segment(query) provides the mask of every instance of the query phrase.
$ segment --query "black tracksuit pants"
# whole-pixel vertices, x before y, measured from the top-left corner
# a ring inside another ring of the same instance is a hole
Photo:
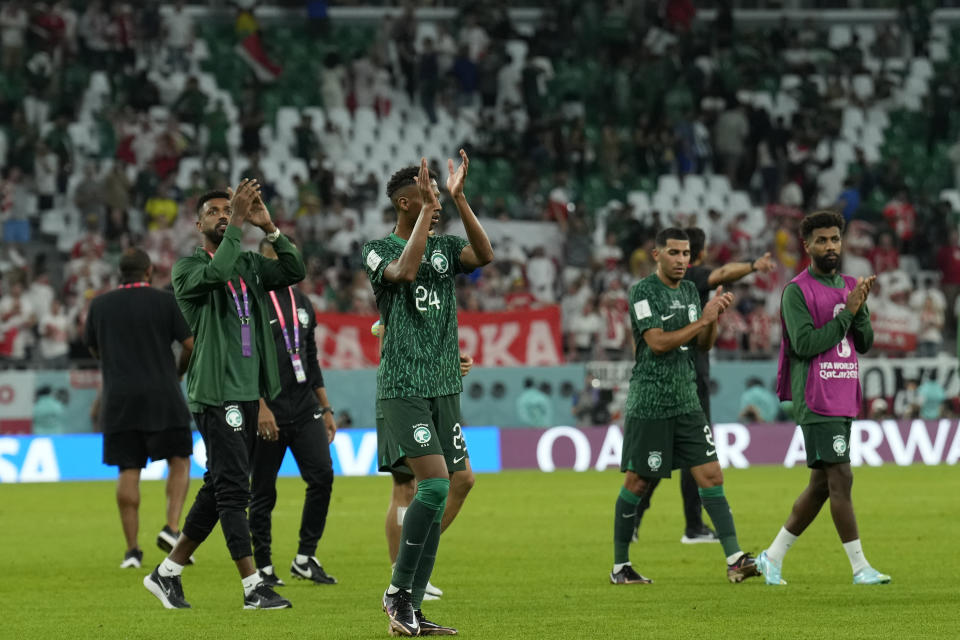
[[[279,438],[276,442],[259,439],[254,448],[252,470],[252,497],[249,514],[255,561],[258,569],[271,565],[271,515],[277,500],[276,480],[284,455],[289,448],[307,485],[300,526],[298,554],[309,556],[315,555],[316,549],[324,530],[331,497],[332,486],[334,477],[326,427],[321,416],[309,413],[304,419],[292,424],[279,426]]]
[[[206,407],[203,412],[193,415],[206,447],[207,463],[202,485],[184,522],[183,533],[194,541],[204,542],[219,520],[231,558],[237,560],[251,555],[250,532],[246,511],[250,498],[250,465],[254,443],[257,438],[259,401],[227,402],[221,407]]]

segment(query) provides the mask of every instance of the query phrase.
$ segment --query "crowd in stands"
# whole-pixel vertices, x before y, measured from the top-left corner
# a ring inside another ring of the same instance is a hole
[[[115,285],[115,261],[123,247],[141,245],[155,262],[155,286],[166,286],[173,263],[196,246],[195,198],[206,189],[225,187],[241,175],[260,178],[273,216],[304,252],[309,274],[302,285],[320,311],[377,313],[358,250],[366,239],[389,234],[393,213],[382,191],[389,171],[411,163],[440,136],[447,156],[463,145],[473,161],[467,195],[482,220],[542,222],[559,228],[562,247],[498,243],[496,263],[464,279],[458,295],[462,309],[490,311],[560,304],[568,359],[631,359],[628,288],[652,269],[653,236],[661,226],[701,226],[708,234],[708,265],[752,259],[769,251],[781,267],[771,275],[749,277],[736,287],[737,307],[722,316],[718,357],[771,357],[779,345],[778,292],[806,264],[797,231],[802,213],[820,207],[837,207],[848,221],[843,272],[881,275],[869,305],[878,318],[878,353],[933,356],[955,340],[960,271],[958,231],[960,158],[956,69],[942,60],[953,52],[949,29],[938,30],[911,2],[896,22],[858,30],[784,18],[775,28],[741,27],[729,2],[720,2],[714,22],[700,21],[690,0],[546,4],[536,25],[512,23],[505,2],[469,3],[449,22],[424,22],[410,6],[384,18],[356,50],[325,50],[314,76],[295,78],[287,84],[316,87],[322,110],[301,104],[283,132],[271,74],[285,67],[296,42],[270,40],[283,27],[261,19],[251,2],[236,10],[233,36],[245,61],[229,79],[207,73],[210,50],[198,15],[178,3],[71,2],[31,3],[12,0],[0,8],[0,166],[0,275],[0,355],[6,365],[59,367],[88,357],[79,341],[89,299]],[[305,31],[307,55],[339,27],[320,12]],[[453,207],[446,206],[446,230],[461,233]],[[249,46],[251,34],[262,39],[263,49]],[[439,172],[446,158],[430,154]]]

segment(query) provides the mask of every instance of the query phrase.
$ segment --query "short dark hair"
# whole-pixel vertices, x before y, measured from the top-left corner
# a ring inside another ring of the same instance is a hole
[[[121,256],[119,262],[119,267],[121,283],[125,284],[139,281],[144,276],[151,265],[151,261],[149,255],[139,248],[128,248]]]
[[[205,193],[198,198],[196,208],[197,217],[199,218],[205,203],[210,200],[215,199],[230,199],[230,195],[226,191],[218,190],[213,190]]]
[[[700,227],[690,227],[685,230],[689,239],[691,258],[695,260],[704,249],[706,245],[706,238],[705,233]]]
[[[689,241],[690,239],[687,233],[682,229],[675,227],[663,228],[656,236],[655,241],[657,247],[667,247],[667,240],[674,240]]]
[[[811,237],[814,230],[824,228],[837,227],[842,234],[845,224],[843,216],[839,212],[832,210],[819,210],[810,213],[801,220],[800,227],[800,234],[805,241]]]
[[[415,184],[414,178],[419,174],[420,167],[412,165],[401,169],[392,174],[387,183],[386,190],[386,196],[392,200],[396,192],[402,188]],[[437,180],[437,174],[432,170],[429,171],[431,179]]]

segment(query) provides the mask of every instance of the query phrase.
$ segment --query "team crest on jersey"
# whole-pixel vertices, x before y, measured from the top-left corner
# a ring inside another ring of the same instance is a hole
[[[243,426],[243,416],[237,405],[231,405],[226,407],[225,419],[226,423],[236,431],[241,431]]]
[[[435,250],[431,256],[430,261],[432,266],[437,272],[442,274],[447,272],[449,268],[449,264],[447,259],[440,250]]]
[[[306,309],[299,307],[297,309],[297,316],[300,323],[302,327],[307,327],[309,323],[309,315]]]
[[[426,446],[431,439],[431,432],[426,424],[419,424],[414,426],[413,436],[415,441],[422,446]]]
[[[695,304],[688,304],[688,318],[691,323],[696,321],[698,316],[697,308]]]
[[[833,441],[833,448],[836,454],[840,455],[844,455],[847,450],[847,443],[843,435],[835,435]]]
[[[651,451],[648,456],[647,463],[651,471],[658,471],[662,464],[662,456],[661,452],[657,451]]]

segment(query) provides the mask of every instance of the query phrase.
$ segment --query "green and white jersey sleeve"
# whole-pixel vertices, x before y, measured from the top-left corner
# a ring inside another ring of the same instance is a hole
[[[694,363],[696,339],[663,355],[653,354],[642,335],[650,329],[661,329],[665,332],[677,331],[700,318],[701,310],[698,292],[695,285],[688,281],[681,281],[678,288],[674,289],[664,284],[655,273],[631,287],[629,297],[631,325],[636,346],[636,362],[632,373],[626,406],[626,414],[632,417],[651,419],[661,419],[701,410],[696,391],[696,377]]]
[[[368,243],[362,249],[365,267],[373,288],[385,334],[378,376],[378,398],[417,397],[432,398],[462,392],[462,382],[459,370],[459,348],[455,276],[463,271],[459,255],[468,242],[456,236],[434,236],[429,238],[416,278],[412,283],[391,283],[382,276],[388,264],[400,257],[406,241],[392,234],[386,238]]]

